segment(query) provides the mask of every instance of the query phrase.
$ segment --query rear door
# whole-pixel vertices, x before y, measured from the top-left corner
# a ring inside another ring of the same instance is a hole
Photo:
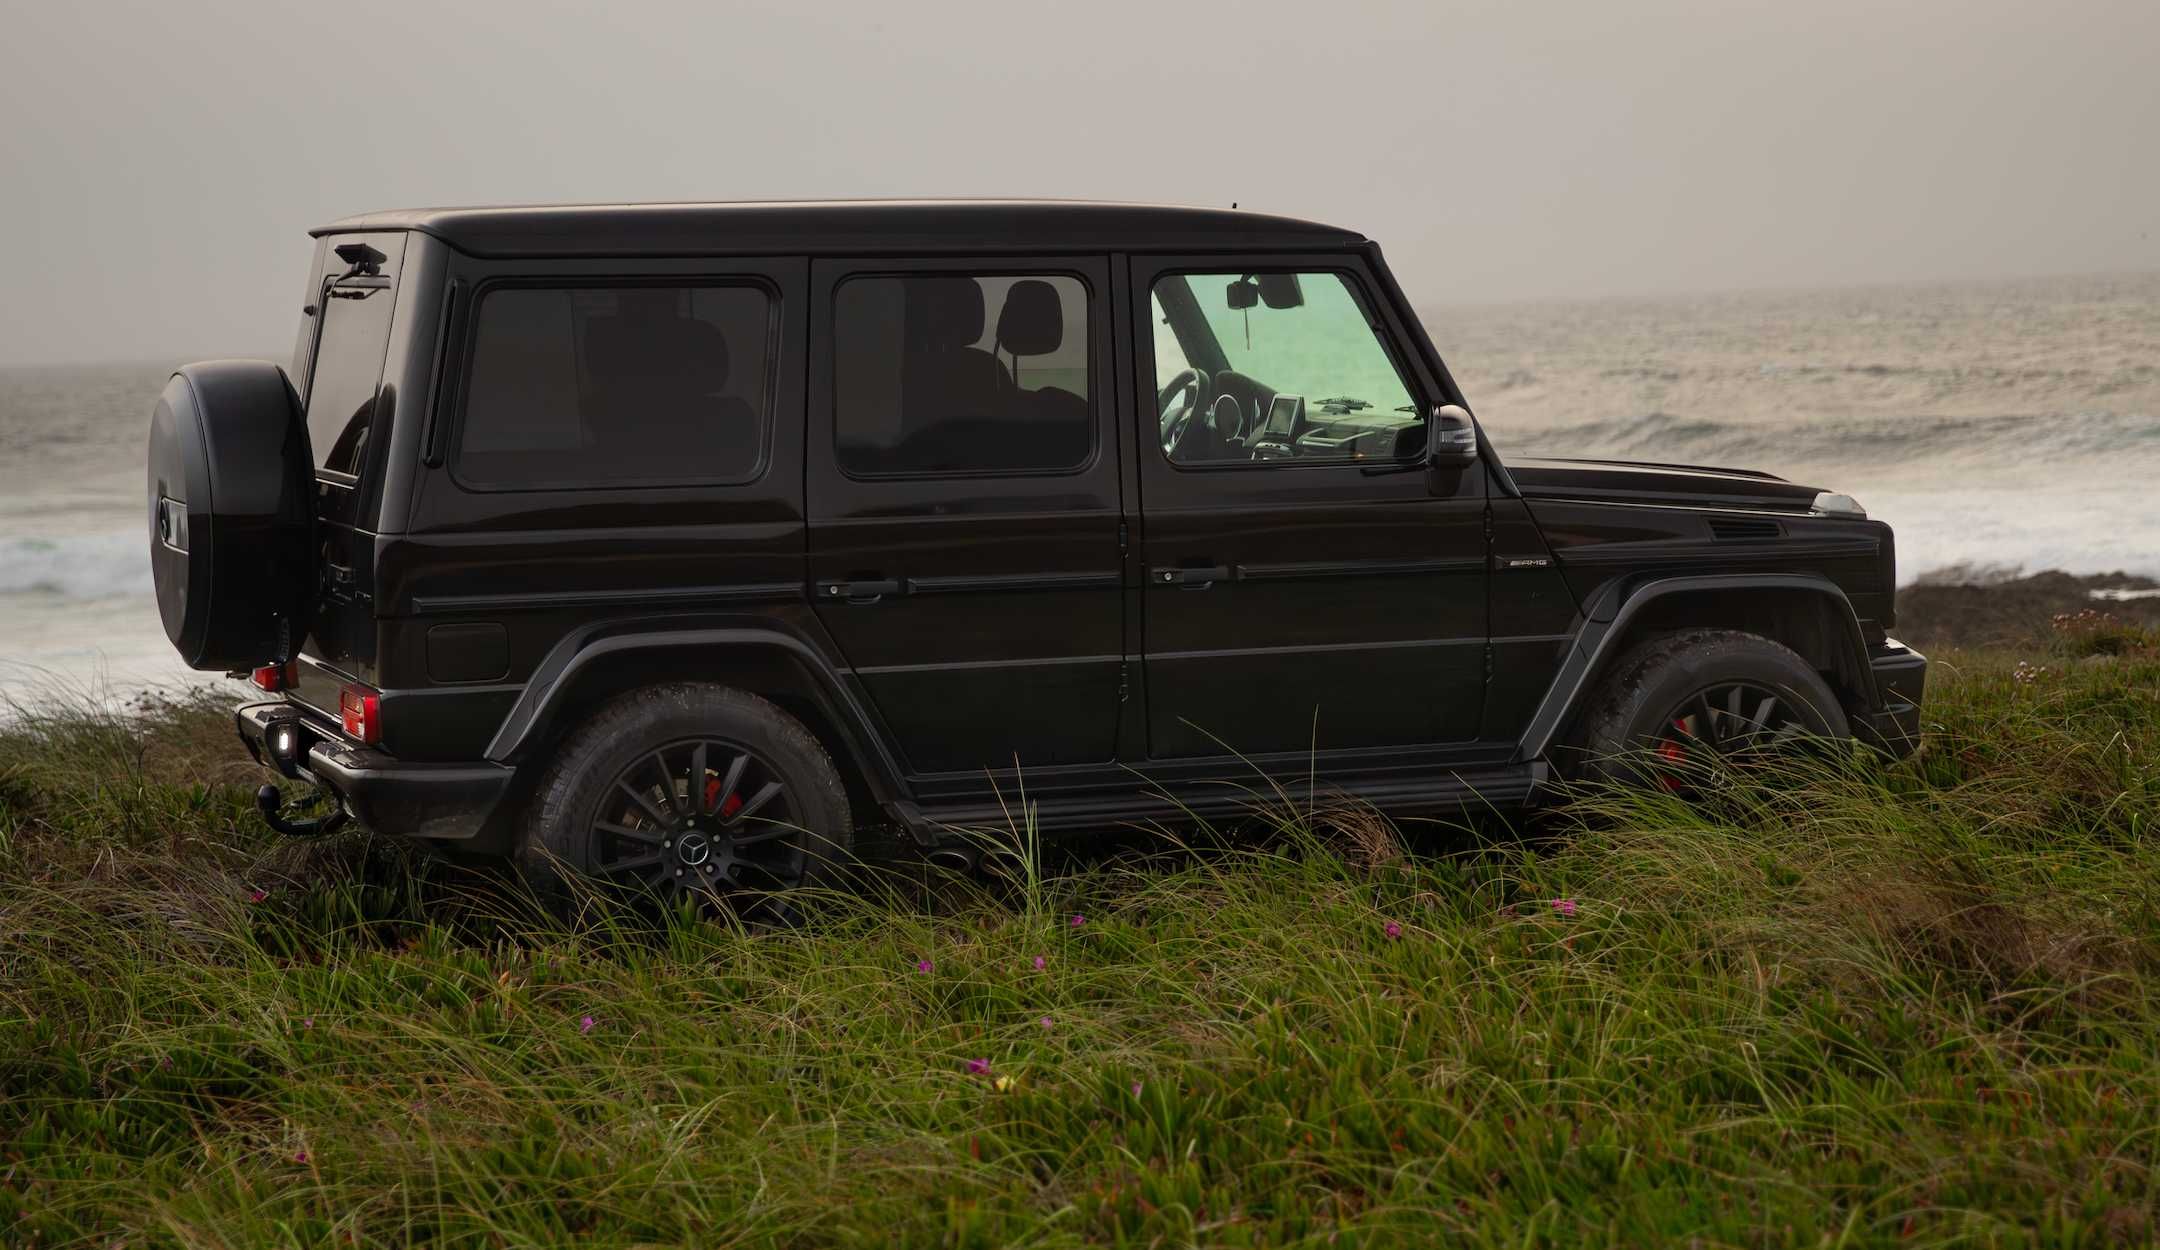
[[[381,483],[381,454],[390,440],[391,405],[380,402],[385,359],[397,321],[407,237],[401,232],[331,235],[322,242],[311,303],[293,378],[302,398],[316,468],[318,565],[321,597],[301,654],[337,674],[372,681],[376,664],[372,596],[372,550]],[[339,681],[303,672],[299,693],[309,702],[335,709]]]
[[[1139,443],[1148,755],[1158,761],[1236,756],[1303,772],[1312,764],[1412,764],[1477,736],[1482,708],[1487,634],[1484,467],[1436,473],[1422,468],[1427,416],[1444,391],[1414,352],[1361,257],[1331,256],[1133,258],[1134,324],[1154,328],[1135,344],[1144,403]],[[1179,421],[1188,394],[1199,411]]]
[[[1113,761],[1124,654],[1117,447],[1106,418],[1111,390],[1107,262],[1103,257],[816,261],[806,482],[811,590],[815,609],[894,739],[926,799],[980,791],[994,774],[1055,772]]]

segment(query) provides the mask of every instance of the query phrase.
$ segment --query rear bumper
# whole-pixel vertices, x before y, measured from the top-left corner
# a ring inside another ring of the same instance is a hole
[[[1920,734],[1920,716],[1927,666],[1926,657],[1893,639],[1889,639],[1871,650],[1870,657],[1879,703],[1864,725],[1864,736],[1895,757],[1907,756],[1917,747]]]
[[[508,795],[514,774],[510,768],[490,763],[416,763],[400,761],[342,738],[321,716],[290,702],[269,702],[243,706],[234,715],[239,736],[254,760],[292,779],[313,781],[334,793],[357,823],[374,833],[447,842],[469,842],[486,829]]]

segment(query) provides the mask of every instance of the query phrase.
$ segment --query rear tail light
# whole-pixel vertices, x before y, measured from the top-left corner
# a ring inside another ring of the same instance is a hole
[[[250,672],[249,681],[256,687],[267,692],[276,692],[292,688],[297,682],[296,665],[289,661],[283,664],[259,667]]]
[[[366,744],[379,744],[381,737],[380,695],[363,687],[348,685],[341,690],[339,704],[342,731],[348,736]]]

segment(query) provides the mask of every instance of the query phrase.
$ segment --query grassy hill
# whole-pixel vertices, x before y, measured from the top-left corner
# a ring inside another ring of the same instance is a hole
[[[1238,846],[1199,853],[1129,836],[1124,849],[977,888],[897,867],[859,897],[827,899],[802,931],[763,936],[598,912],[577,928],[536,921],[502,894],[364,842],[281,844],[259,827],[222,711],[195,703],[29,717],[0,730],[0,1241],[23,1246],[1076,1245],[2103,1245],[2155,1238],[2160,1108],[2160,665],[2147,636],[2086,633],[2039,655],[1938,655],[1925,751],[1907,764],[1821,763],[1690,806],[1668,796],[1590,795],[1531,834],[1395,829],[1365,811],[1297,809],[1267,796]]]

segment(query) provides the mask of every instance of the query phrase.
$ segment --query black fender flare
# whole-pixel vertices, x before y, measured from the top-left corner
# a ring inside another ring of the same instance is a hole
[[[1676,595],[1706,592],[1792,591],[1822,596],[1839,626],[1839,645],[1846,650],[1863,699],[1871,709],[1880,703],[1857,614],[1843,589],[1825,577],[1806,574],[1723,574],[1664,577],[1611,583],[1600,590],[1583,610],[1583,621],[1564,660],[1520,738],[1514,758],[1519,761],[1540,758],[1581,703],[1602,666],[1630,641],[1627,626],[1651,604]]]
[[[614,622],[592,626],[563,638],[544,658],[486,749],[487,760],[512,764],[547,737],[580,677],[599,663],[627,655],[698,651],[727,653],[748,658],[780,656],[809,676],[813,697],[843,741],[839,744],[874,796],[883,803],[905,798],[904,772],[886,748],[867,708],[851,689],[830,659],[808,640],[769,625],[677,622]]]

